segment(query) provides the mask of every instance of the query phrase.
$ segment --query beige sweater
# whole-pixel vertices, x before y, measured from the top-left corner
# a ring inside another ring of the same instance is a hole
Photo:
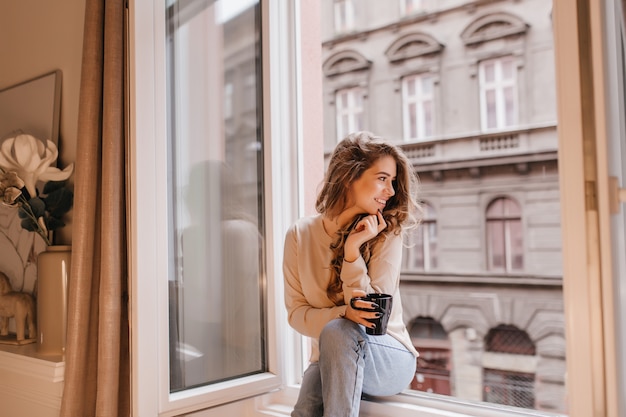
[[[285,240],[283,268],[285,283],[285,301],[290,325],[301,334],[312,338],[311,362],[315,362],[319,359],[318,338],[323,328],[330,320],[344,316],[346,305],[337,306],[327,297],[326,292],[330,279],[331,244],[332,238],[327,235],[322,224],[322,214],[299,219],[287,232]],[[402,317],[402,306],[399,289],[399,281],[402,253],[402,237],[390,234],[384,242],[375,247],[368,266],[361,256],[353,262],[344,261],[341,273],[345,303],[349,303],[353,290],[360,289],[368,293],[375,292],[393,294],[393,306],[387,329],[387,333],[399,341],[417,357],[417,352],[412,344]]]

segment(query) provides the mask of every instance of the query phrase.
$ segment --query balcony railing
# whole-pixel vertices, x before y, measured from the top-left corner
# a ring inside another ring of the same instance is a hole
[[[398,143],[419,171],[435,169],[452,169],[462,167],[472,167],[540,161],[557,159],[558,139],[556,127],[556,123],[552,124],[520,129],[490,133],[482,133],[460,136],[443,138],[407,143]]]

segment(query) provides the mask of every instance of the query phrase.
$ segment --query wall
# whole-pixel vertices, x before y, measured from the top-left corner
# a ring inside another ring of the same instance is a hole
[[[75,161],[76,149],[77,123],[82,51],[82,41],[85,0],[59,0],[53,1],[21,0],[0,2],[0,55],[2,64],[0,68],[0,90],[59,68],[62,72],[61,114],[59,140],[59,166],[63,167]],[[71,243],[71,224],[57,232],[56,243]]]

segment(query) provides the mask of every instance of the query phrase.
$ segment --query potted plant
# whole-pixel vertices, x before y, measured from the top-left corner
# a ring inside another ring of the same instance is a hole
[[[28,231],[34,232],[44,240],[47,249],[37,255],[36,305],[37,315],[37,345],[39,353],[58,356],[64,354],[67,316],[67,290],[71,257],[71,247],[63,245],[52,245],[51,232],[65,225],[63,218],[73,205],[73,193],[66,185],[66,180],[73,174],[73,163],[62,170],[53,166],[58,156],[57,146],[50,140],[44,142],[28,134],[20,133],[3,141],[0,145],[0,201],[5,205],[17,208],[21,227]]]

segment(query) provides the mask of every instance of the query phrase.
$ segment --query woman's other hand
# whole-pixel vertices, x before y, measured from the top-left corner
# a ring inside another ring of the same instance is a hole
[[[346,311],[344,317],[345,318],[369,328],[375,328],[375,324],[368,320],[379,318],[381,313],[373,310],[377,307],[376,303],[364,300],[352,300],[356,309],[351,306],[352,302],[347,305]],[[366,292],[362,290],[353,290],[352,295],[353,299],[356,297],[362,297],[366,296]]]
[[[382,213],[379,210],[376,214],[366,216],[358,222],[346,240],[344,248],[344,259],[348,262],[354,262],[360,255],[360,250],[361,245],[377,236],[380,232],[386,228],[387,224],[383,217]]]

